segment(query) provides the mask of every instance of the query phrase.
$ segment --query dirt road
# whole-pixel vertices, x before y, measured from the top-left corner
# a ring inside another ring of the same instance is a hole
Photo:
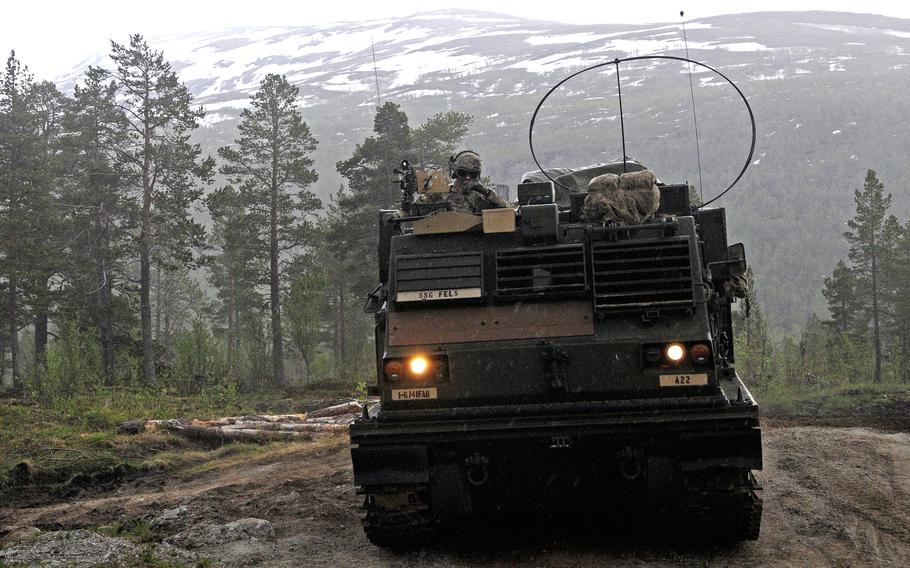
[[[711,548],[688,546],[684,543],[658,544],[599,529],[590,518],[583,527],[527,527],[491,527],[482,531],[490,537],[441,542],[428,549],[398,554],[375,548],[366,541],[359,527],[358,497],[354,494],[346,436],[331,433],[299,446],[276,460],[252,461],[241,466],[187,480],[150,477],[122,486],[114,493],[72,498],[66,502],[28,508],[0,508],[0,525],[60,530],[108,525],[121,518],[145,519],[164,537],[216,565],[233,566],[560,566],[910,566],[910,435],[857,428],[769,427],[764,430],[765,469],[759,476],[764,486],[764,522],[758,542]],[[258,534],[251,528],[237,537],[225,537],[225,525],[243,518],[263,519],[267,530]],[[220,539],[196,536],[194,542],[172,536],[199,526],[221,527]],[[28,556],[14,556],[8,547],[0,560],[10,563],[27,561]]]

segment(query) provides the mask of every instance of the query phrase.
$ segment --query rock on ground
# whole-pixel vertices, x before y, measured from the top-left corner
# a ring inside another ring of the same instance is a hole
[[[127,567],[139,564],[143,556],[168,562],[170,566],[194,566],[197,559],[195,555],[166,544],[139,545],[120,538],[111,537],[87,530],[72,530],[42,533],[32,541],[20,543],[4,550],[0,551],[0,564],[55,568],[87,568],[101,565],[115,567],[120,566]]]

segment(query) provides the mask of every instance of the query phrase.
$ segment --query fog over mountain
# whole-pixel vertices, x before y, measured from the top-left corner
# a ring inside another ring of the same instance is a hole
[[[198,137],[209,153],[236,137],[236,117],[267,72],[283,74],[300,89],[304,117],[318,139],[319,194],[326,196],[343,182],[334,169],[370,133],[377,99],[400,103],[414,126],[436,113],[454,109],[474,115],[474,126],[465,143],[483,155],[486,170],[497,182],[515,186],[523,172],[536,168],[528,148],[528,124],[541,97],[556,83],[582,68],[620,58],[649,55],[686,56],[680,25],[635,26],[610,24],[570,25],[477,12],[438,11],[397,18],[311,27],[238,28],[148,39],[168,59],[208,113]],[[761,298],[775,321],[786,330],[801,323],[811,308],[826,316],[820,292],[822,280],[845,253],[844,222],[854,214],[853,190],[861,186],[867,169],[874,169],[894,198],[893,212],[904,222],[910,212],[910,194],[903,186],[909,176],[910,131],[903,122],[910,113],[910,20],[827,12],[771,12],[706,18],[687,23],[688,55],[731,78],[747,97],[755,117],[757,139],[749,170],[734,190],[715,203],[726,208],[732,239],[745,242]],[[707,200],[728,186],[744,165],[751,142],[749,116],[735,90],[705,67],[691,68],[700,155],[696,154],[692,97],[686,65],[678,61],[649,59],[627,62],[620,69],[627,154],[648,164],[664,181],[701,183]],[[611,65],[564,83],[538,114],[534,145],[543,166],[578,166],[620,157],[622,149],[615,68]],[[71,89],[82,73],[82,67],[57,80],[62,88]],[[106,64],[104,55],[89,58],[85,64]]]

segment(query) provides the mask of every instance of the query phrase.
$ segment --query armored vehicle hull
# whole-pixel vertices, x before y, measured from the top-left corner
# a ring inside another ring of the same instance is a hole
[[[684,519],[687,532],[716,539],[757,539],[762,508],[753,471],[762,467],[758,406],[735,371],[730,310],[737,276],[746,268],[740,246],[727,247],[724,209],[690,210],[685,186],[660,186],[661,207],[651,220],[634,226],[585,220],[580,200],[565,196],[572,206],[560,209],[555,191],[550,203],[524,204],[517,210],[486,212],[469,231],[441,213],[413,223],[388,217],[381,224],[380,286],[370,301],[376,317],[377,382],[373,389],[381,403],[350,427],[355,483],[365,498],[364,531],[379,546],[404,547],[426,540],[437,526],[485,511],[603,507],[632,499],[657,515]],[[586,180],[605,170],[601,166],[582,178]]]

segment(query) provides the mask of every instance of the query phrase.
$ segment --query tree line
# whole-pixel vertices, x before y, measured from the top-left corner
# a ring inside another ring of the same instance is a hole
[[[308,380],[349,379],[370,374],[371,327],[358,308],[377,280],[375,228],[379,210],[398,200],[389,173],[403,156],[417,163],[442,164],[466,135],[472,117],[460,112],[439,113],[414,129],[397,103],[387,102],[376,110],[373,133],[336,167],[346,182],[323,204],[310,189],[319,176],[311,156],[318,143],[298,110],[298,89],[283,76],[268,74],[241,113],[234,143],[217,149],[217,157],[207,156],[191,138],[205,115],[163,55],[134,34],[126,45],[111,41],[110,67],[89,67],[70,97],[49,81],[37,81],[12,52],[7,60],[0,87],[0,381],[16,392],[70,392],[86,385],[168,387],[187,393],[217,385],[252,390]]]
[[[214,386],[251,390],[330,378],[364,378],[372,373],[371,322],[360,313],[361,302],[377,281],[375,226],[380,209],[392,207],[398,197],[390,171],[405,156],[418,165],[444,165],[468,132],[473,118],[461,112],[438,113],[413,129],[404,110],[390,101],[377,107],[372,133],[334,167],[345,181],[323,204],[310,189],[319,176],[311,156],[318,143],[298,110],[298,89],[280,75],[266,75],[240,116],[235,140],[210,157],[191,139],[205,115],[161,53],[136,34],[124,45],[112,42],[110,68],[89,67],[71,95],[62,94],[52,82],[36,80],[12,52],[5,65],[0,90],[0,381],[17,392],[66,392],[88,385],[165,386],[187,393]],[[796,336],[775,336],[754,291],[735,321],[738,363],[743,374],[759,382],[840,383],[847,381],[910,381],[910,220],[902,224],[888,212],[892,200],[872,170],[855,196],[856,212],[844,236],[850,252],[823,282],[829,313],[826,317],[810,316]]]
[[[895,215],[889,213],[892,199],[874,170],[868,170],[862,188],[854,191],[855,214],[846,223],[848,229],[843,235],[849,250],[846,258],[838,261],[828,276],[824,277],[822,293],[827,302],[828,318],[809,315],[798,336],[776,338],[770,333],[765,311],[757,304],[754,290],[750,290],[747,309],[741,309],[735,320],[735,331],[740,369],[759,383],[773,381],[801,384],[837,385],[864,382],[910,383],[910,218],[902,224]]]

